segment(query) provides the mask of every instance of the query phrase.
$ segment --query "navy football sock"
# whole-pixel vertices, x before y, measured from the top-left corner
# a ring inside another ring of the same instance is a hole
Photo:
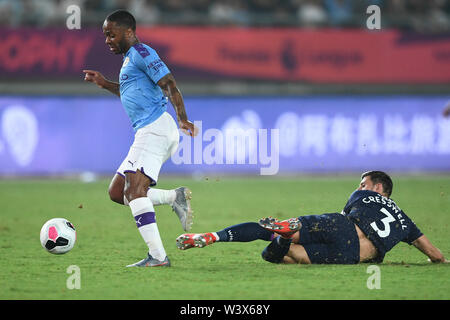
[[[280,263],[283,261],[283,257],[288,253],[292,240],[291,238],[287,239],[286,239],[279,236],[272,240],[272,241],[262,252],[262,256],[264,260],[274,263]]]
[[[256,240],[260,240],[271,241],[273,237],[273,232],[269,231],[265,229],[255,222],[248,222],[245,223],[234,225],[217,232],[219,239],[218,241],[225,242],[248,242]]]

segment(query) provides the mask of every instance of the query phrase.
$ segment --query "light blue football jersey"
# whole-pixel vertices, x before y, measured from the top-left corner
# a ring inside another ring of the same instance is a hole
[[[148,46],[142,43],[138,43],[129,48],[123,58],[123,64],[119,74],[120,94],[121,101],[125,110],[131,121],[132,126],[135,131],[157,120],[167,109],[167,99],[164,95],[161,88],[156,84],[159,80],[170,72],[166,65],[159,57],[155,50]]]

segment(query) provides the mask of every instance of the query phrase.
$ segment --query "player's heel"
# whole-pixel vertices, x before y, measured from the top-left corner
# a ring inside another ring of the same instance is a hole
[[[180,187],[175,189],[176,195],[175,201],[172,205],[172,209],[177,215],[181,223],[184,230],[188,232],[191,228],[193,223],[193,211],[191,207],[190,201],[192,198],[192,193],[190,189],[186,187]]]

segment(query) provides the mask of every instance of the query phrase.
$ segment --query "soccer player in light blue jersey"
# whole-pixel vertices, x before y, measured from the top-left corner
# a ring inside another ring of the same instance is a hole
[[[117,10],[106,17],[103,26],[103,32],[106,38],[105,42],[112,53],[124,55],[118,83],[107,80],[100,72],[92,70],[84,70],[85,80],[111,92],[119,97],[135,131],[135,139],[128,153],[111,182],[109,189],[110,198],[115,202],[129,206],[141,234],[149,249],[147,257],[131,266],[145,267],[162,266],[170,266],[156,223],[154,205],[163,204],[170,204],[179,217],[184,229],[188,230],[192,221],[192,211],[190,207],[190,190],[184,187],[171,190],[154,189],[149,187],[156,185],[162,164],[176,151],[179,141],[179,134],[177,126],[170,114],[166,113],[168,98],[176,111],[179,128],[186,134],[194,137],[198,130],[187,118],[183,99],[172,74],[155,50],[139,41],[136,35],[136,21],[130,13],[124,10]]]

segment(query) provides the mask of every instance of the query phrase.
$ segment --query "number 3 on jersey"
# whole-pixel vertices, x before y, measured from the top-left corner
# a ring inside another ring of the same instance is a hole
[[[377,233],[381,238],[383,238],[387,237],[390,233],[390,223],[395,221],[395,219],[385,208],[381,208],[380,210],[384,215],[385,213],[386,217],[382,219],[381,220],[381,221],[384,225],[384,230],[380,230],[377,225],[376,222],[372,222],[370,225]]]

